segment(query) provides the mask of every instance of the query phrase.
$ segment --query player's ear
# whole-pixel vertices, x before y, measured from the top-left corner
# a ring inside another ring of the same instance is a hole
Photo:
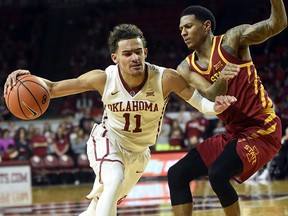
[[[210,31],[211,29],[211,21],[210,20],[206,20],[204,23],[204,27],[206,31]]]
[[[148,55],[148,49],[146,48],[144,48],[144,53],[146,59]]]
[[[118,64],[118,62],[117,55],[114,53],[112,53],[111,56],[112,61],[116,64]]]

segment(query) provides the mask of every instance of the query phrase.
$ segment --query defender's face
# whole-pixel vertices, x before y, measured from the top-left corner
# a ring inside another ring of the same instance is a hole
[[[118,42],[118,47],[117,52],[111,55],[113,62],[120,65],[119,66],[122,72],[126,73],[133,76],[139,76],[144,74],[145,64],[145,60],[147,56],[147,49],[143,47],[143,44],[140,38],[136,38],[132,39],[122,40]]]
[[[209,34],[207,34],[211,31],[208,31],[210,27],[210,21],[205,21],[204,23],[199,20],[196,19],[194,15],[188,15],[181,17],[179,27],[181,34],[182,37],[188,48],[194,50],[199,48],[204,42]]]

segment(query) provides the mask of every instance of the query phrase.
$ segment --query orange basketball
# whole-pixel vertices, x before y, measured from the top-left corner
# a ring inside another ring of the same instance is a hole
[[[41,116],[47,109],[49,105],[50,101],[50,96],[48,88],[44,81],[37,77],[33,75],[22,75],[17,77],[17,81],[13,88],[9,91],[5,97],[5,101],[8,108],[13,115],[21,119],[26,120],[30,120],[35,119]]]

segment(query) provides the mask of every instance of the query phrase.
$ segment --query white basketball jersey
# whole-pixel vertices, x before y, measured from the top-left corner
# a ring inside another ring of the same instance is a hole
[[[103,127],[107,129],[109,136],[113,136],[125,149],[133,151],[144,151],[147,147],[155,144],[160,130],[164,113],[168,100],[167,98],[163,98],[162,81],[162,75],[165,68],[146,63],[146,71],[147,79],[138,92],[135,92],[127,87],[126,83],[124,82],[120,73],[118,65],[112,65],[106,68],[105,72],[107,76],[106,82],[102,97],[105,108],[102,120]]]

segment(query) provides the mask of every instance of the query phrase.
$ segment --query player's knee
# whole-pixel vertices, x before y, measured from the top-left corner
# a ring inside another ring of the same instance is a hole
[[[168,181],[170,185],[170,183],[173,184],[178,181],[179,177],[180,174],[178,169],[177,169],[176,165],[171,166],[168,170],[167,177],[168,175]]]
[[[113,185],[117,187],[120,187],[122,184],[124,180],[124,172],[123,172],[120,170],[113,170],[113,171],[109,173],[109,175],[107,174],[102,176],[104,177],[101,179],[106,186],[113,186]]]
[[[220,169],[218,168],[220,167],[214,166],[213,165],[209,168],[208,173],[208,175],[210,180],[213,179],[217,179],[217,178],[221,173]]]
[[[106,182],[110,185],[113,185],[111,184],[121,186],[124,180],[124,175],[121,174],[121,173],[119,174],[116,175],[116,174],[109,176],[111,177],[107,179],[110,179]]]
[[[173,206],[185,203],[191,203],[193,199],[190,190],[189,182],[187,178],[185,178],[185,176],[182,170],[183,169],[179,169],[180,167],[176,165],[171,166],[168,171],[168,183],[170,191],[170,197],[172,206]]]
[[[215,166],[212,165],[210,169],[208,170],[208,174],[209,180],[211,185],[214,190],[222,186],[224,182],[229,181],[229,175],[223,170],[217,166],[213,165]]]
[[[238,196],[235,190],[232,186],[230,182],[231,177],[228,170],[222,169],[217,166],[211,166],[208,173],[210,183],[213,190],[217,195],[219,199],[222,206],[223,207],[227,207],[229,206],[238,200]]]
[[[185,181],[186,178],[184,178],[185,176],[183,172],[183,168],[182,170],[181,167],[176,164],[172,166],[168,169],[168,182],[170,186],[177,187],[177,185],[183,185]]]

